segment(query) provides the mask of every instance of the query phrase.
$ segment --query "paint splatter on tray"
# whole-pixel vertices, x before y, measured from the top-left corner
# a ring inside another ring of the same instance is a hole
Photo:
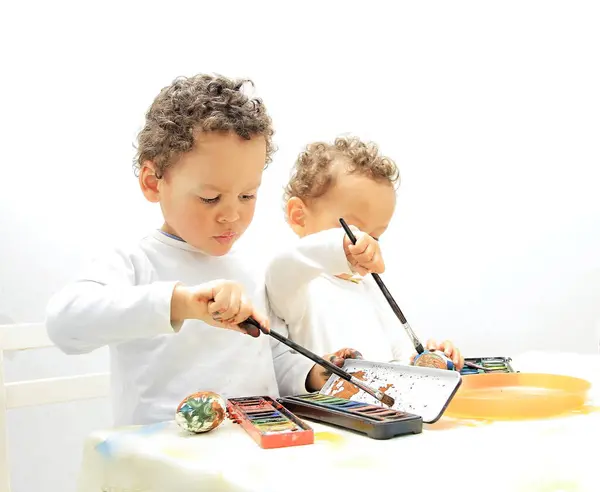
[[[395,399],[394,409],[408,413],[420,415],[426,423],[434,422],[440,417],[460,385],[461,377],[458,372],[453,371],[385,363],[377,363],[363,360],[347,359],[344,365],[344,369],[370,386],[376,387]],[[360,390],[351,383],[333,374],[320,392],[325,395],[333,396],[383,406],[377,400]]]

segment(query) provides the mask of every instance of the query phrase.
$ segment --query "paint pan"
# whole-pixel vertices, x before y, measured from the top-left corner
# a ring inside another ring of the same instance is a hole
[[[373,405],[361,402],[356,402],[341,398],[323,395],[319,393],[312,393],[298,396],[280,398],[278,401],[295,414],[304,418],[333,425],[364,434],[371,438],[380,440],[389,439],[396,436],[410,434],[417,434],[422,432],[423,422],[420,416],[401,412],[377,405]]]
[[[309,426],[276,401],[267,396],[259,397],[232,398],[227,401],[228,418],[241,425],[260,447],[267,449],[310,444],[314,444],[314,432]]]
[[[462,386],[446,411],[446,415],[456,418],[494,420],[521,420],[547,418],[579,410],[584,406],[587,399],[587,393],[591,386],[588,381],[568,376],[548,374],[498,372],[464,376]]]
[[[511,364],[512,360],[511,358],[503,357],[478,357],[476,358],[465,358],[465,362],[471,362],[477,365],[484,367],[485,371],[464,366],[462,370],[460,371],[462,375],[467,375],[491,373],[513,373],[515,372]]]

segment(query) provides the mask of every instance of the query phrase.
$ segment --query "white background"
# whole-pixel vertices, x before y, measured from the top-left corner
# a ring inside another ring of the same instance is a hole
[[[279,151],[266,173],[255,223],[243,241],[263,258],[290,235],[282,218],[281,190],[297,152],[309,141],[349,132],[374,141],[400,165],[402,177],[397,213],[382,243],[388,268],[384,278],[419,336],[451,338],[470,355],[515,355],[529,349],[597,352],[600,314],[600,202],[597,190],[600,177],[600,18],[596,2],[518,1],[494,2],[308,2],[134,2],[13,2],[1,9],[0,32],[2,47],[0,220],[0,323],[42,321],[47,300],[96,250],[136,237],[161,224],[157,208],[144,202],[131,168],[135,136],[154,96],[176,76],[208,71],[253,78],[275,121]],[[10,414],[10,448],[14,491],[73,491],[83,437],[93,429],[111,424],[108,403],[96,401],[23,410]],[[5,365],[8,381],[106,369],[106,352],[68,358],[51,349],[31,354],[10,355]]]

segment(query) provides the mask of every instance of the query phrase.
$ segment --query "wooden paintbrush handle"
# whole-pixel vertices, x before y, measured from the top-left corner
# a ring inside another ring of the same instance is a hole
[[[272,337],[281,342],[310,359],[317,364],[327,369],[331,372],[348,381],[352,381],[352,376],[334,364],[302,347],[289,339],[273,331],[268,332]]]
[[[348,373],[334,364],[319,356],[291,340],[272,330],[267,333],[272,337],[299,353],[310,359],[317,364],[327,369],[331,372],[348,381],[352,381],[352,376]],[[257,321],[252,318],[249,318],[240,325],[249,324],[258,328],[264,332],[264,330]]]
[[[317,364],[327,369],[341,378],[353,384],[380,401],[390,406],[394,405],[394,400],[390,397],[382,392],[374,389],[351,375],[334,364],[319,356],[298,344],[274,331],[269,330],[268,334],[275,339],[289,347],[295,351],[300,353]],[[248,324],[258,328],[264,333],[264,329],[257,321],[251,317],[239,325]]]
[[[378,274],[373,272],[371,275],[382,292],[388,303],[407,331],[416,350],[420,354],[424,352],[424,348],[408,324],[408,323],[400,308]],[[356,244],[357,240],[348,225],[342,217],[339,221],[346,233],[352,243]]]

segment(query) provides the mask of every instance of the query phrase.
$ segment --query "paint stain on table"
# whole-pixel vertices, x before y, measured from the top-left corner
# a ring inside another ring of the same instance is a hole
[[[424,424],[424,428],[427,430],[435,430],[433,431],[448,430],[458,428],[470,427],[472,428],[479,427],[493,423],[493,421],[489,420],[478,420],[456,419],[443,417],[435,423],[429,424]]]
[[[572,413],[577,414],[581,414],[586,415],[598,412],[600,412],[600,406],[586,405],[585,405],[580,408],[572,411]]]
[[[325,431],[323,432],[319,432],[315,433],[315,441],[320,442],[326,442],[336,446],[341,446],[345,441],[344,437],[339,434],[334,433]]]

